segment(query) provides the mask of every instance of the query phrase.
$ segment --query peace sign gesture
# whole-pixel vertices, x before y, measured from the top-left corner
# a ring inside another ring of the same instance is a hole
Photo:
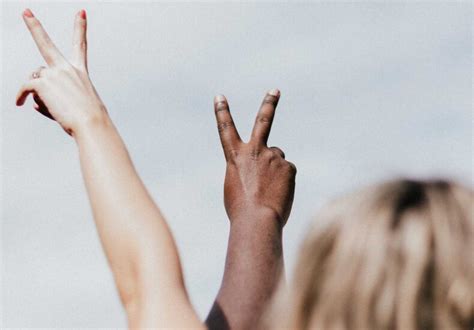
[[[35,102],[35,109],[44,115],[58,122],[68,134],[73,135],[81,127],[92,120],[101,119],[106,113],[105,107],[89,78],[87,66],[87,40],[86,36],[87,24],[86,13],[83,9],[77,13],[75,18],[73,38],[73,56],[69,61],[64,57],[54,44],[39,21],[30,10],[26,9],[23,13],[23,18],[36,44],[48,67],[42,66],[31,74],[29,80],[20,89],[16,98],[16,105],[22,106],[28,96],[32,92]]]
[[[224,188],[224,199],[226,210],[231,220],[248,217],[251,210],[272,212],[280,221],[281,225],[285,224],[290,213],[294,195],[296,168],[294,164],[285,160],[285,153],[277,147],[266,147],[276,109],[281,93],[275,89],[266,94],[256,118],[250,141],[246,144],[242,141],[234,124],[229,108],[228,102],[224,96],[217,96],[214,101],[215,112],[219,134],[227,163],[227,167]]]

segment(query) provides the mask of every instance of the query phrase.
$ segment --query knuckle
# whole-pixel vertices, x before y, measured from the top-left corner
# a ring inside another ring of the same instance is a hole
[[[279,148],[274,146],[270,148],[273,152],[277,154],[283,158],[285,158],[285,153]]]
[[[267,157],[268,160],[273,163],[274,162],[278,164],[280,163],[281,157],[280,157],[274,153],[272,153],[274,152],[270,153]]]
[[[238,157],[239,153],[240,152],[236,149],[229,149],[231,150],[227,150],[227,152],[229,160],[233,161],[234,160]]]
[[[275,96],[268,94],[264,97],[263,102],[263,104],[277,105],[278,101],[278,98]]]
[[[290,171],[293,175],[296,175],[297,171],[297,168],[295,164],[291,162],[287,162],[289,161],[286,162],[288,167]]]
[[[278,155],[270,148],[268,149],[266,149],[264,153],[265,157],[266,157],[271,160],[272,160],[276,159]]]
[[[46,68],[41,68],[39,72],[40,74],[40,78],[47,78],[50,74],[50,69]]]
[[[224,152],[226,160],[227,165],[238,166],[240,159],[239,154],[240,154],[239,150],[234,148],[233,149],[225,148],[224,146]]]
[[[253,148],[251,149],[249,154],[251,159],[255,160],[259,159],[262,154],[262,151],[260,149],[256,148]]]
[[[267,124],[271,123],[271,119],[270,117],[266,115],[261,115],[261,114],[257,116],[257,122],[263,124]]]
[[[234,125],[233,121],[222,121],[224,122],[220,122],[217,124],[218,130],[219,132],[223,132],[229,129],[230,128],[234,127]]]
[[[221,101],[216,104],[215,109],[216,112],[228,110],[228,106],[227,102]]]

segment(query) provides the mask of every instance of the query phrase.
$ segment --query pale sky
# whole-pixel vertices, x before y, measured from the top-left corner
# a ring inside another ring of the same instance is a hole
[[[403,175],[414,177],[445,176],[472,185],[472,8],[469,2],[432,2],[391,4],[387,2],[279,4],[163,3],[34,3],[2,2],[2,39],[1,110],[2,122],[2,294],[4,327],[119,327],[127,324],[96,232],[82,181],[75,142],[56,124],[34,112],[31,101],[23,109],[13,106],[17,89],[43,61],[22,20],[22,9],[30,7],[66,56],[70,54],[73,17],[80,8],[86,8],[89,20],[89,69],[93,81],[123,137],[144,182],[167,217],[178,244],[190,296],[200,316],[205,317],[219,288],[224,264],[229,225],[221,199],[225,167],[212,108],[213,95],[221,93],[228,97],[235,121],[242,137],[249,136],[258,107],[267,89],[278,87],[282,95],[268,144],[280,147],[298,168],[295,200],[292,214],[284,232],[284,243],[287,271],[290,276],[305,231],[320,205],[340,193],[386,178]]]

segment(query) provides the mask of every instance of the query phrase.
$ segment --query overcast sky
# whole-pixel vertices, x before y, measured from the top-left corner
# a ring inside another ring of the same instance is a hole
[[[78,10],[85,7],[89,20],[89,70],[94,83],[127,144],[140,175],[166,215],[178,243],[191,300],[204,318],[218,290],[223,269],[229,227],[222,201],[222,190],[225,167],[212,108],[213,95],[220,93],[227,95],[240,136],[248,137],[260,102],[267,89],[278,87],[283,91],[268,144],[279,146],[298,169],[294,208],[284,234],[287,273],[291,272],[303,234],[319,206],[332,197],[359,186],[402,174],[414,177],[445,176],[472,185],[472,9],[469,2],[382,3],[245,4],[75,3],[11,3],[2,4],[2,173],[3,177],[2,242],[3,265],[2,288],[4,327],[125,327],[125,318],[95,230],[80,172],[76,144],[59,126],[34,112],[31,101],[23,108],[14,107],[15,93],[30,73],[44,63],[21,18],[22,9],[30,7],[66,56],[70,54],[73,17]]]

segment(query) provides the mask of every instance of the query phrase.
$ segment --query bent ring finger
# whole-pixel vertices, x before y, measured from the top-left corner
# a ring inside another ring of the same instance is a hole
[[[278,154],[284,159],[285,159],[285,153],[279,148],[274,146],[269,148],[270,149]]]

